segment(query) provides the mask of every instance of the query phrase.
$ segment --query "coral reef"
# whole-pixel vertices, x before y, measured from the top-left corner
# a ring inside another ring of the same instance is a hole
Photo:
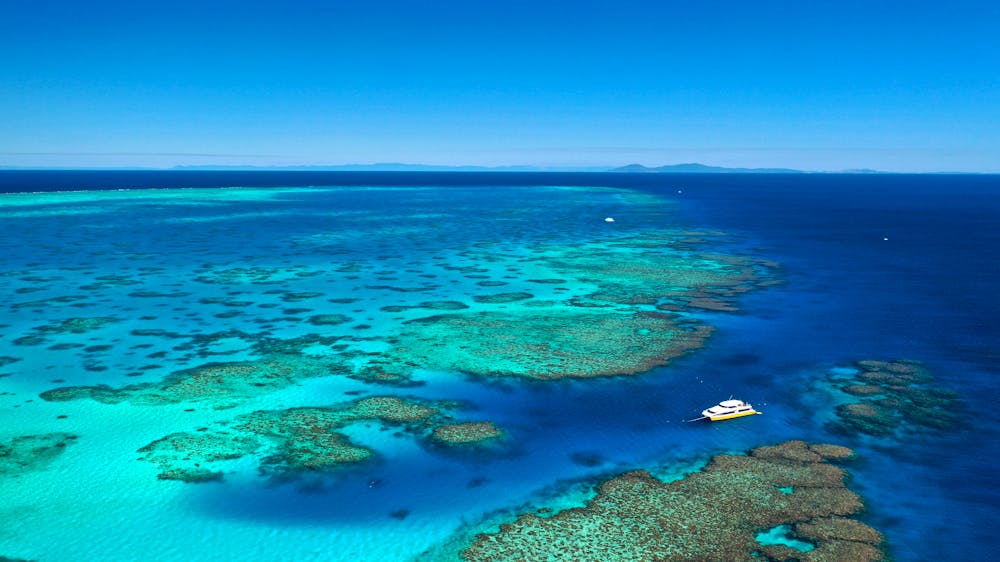
[[[699,254],[680,248],[681,243],[675,235],[646,234],[627,237],[614,237],[573,246],[540,246],[529,249],[530,257],[522,259],[537,276],[523,282],[552,286],[553,295],[536,301],[532,293],[519,291],[473,296],[473,300],[484,305],[509,304],[508,309],[438,315],[408,320],[389,340],[393,347],[368,362],[360,378],[387,373],[406,378],[414,368],[460,371],[477,376],[518,376],[536,379],[580,378],[636,374],[667,363],[672,358],[703,345],[713,328],[697,320],[651,309],[686,312],[696,309],[733,311],[735,296],[771,281],[770,272],[777,264],[747,257]],[[462,255],[477,262],[505,261],[508,257],[478,249]],[[445,270],[467,273],[483,272],[479,267],[439,264]],[[394,304],[381,310],[399,313],[415,307]],[[507,271],[521,271],[512,264]],[[575,291],[561,285],[572,284]]]
[[[252,284],[259,285],[280,284],[310,270],[303,267],[273,268],[261,267],[220,269],[206,265],[206,266],[196,270],[194,280],[202,283],[228,285]]]
[[[66,447],[76,441],[77,436],[72,434],[59,432],[43,434],[19,436],[5,442],[0,442],[0,477],[15,477],[28,472],[43,470],[56,458],[64,452]]]
[[[771,279],[766,273],[777,266],[773,262],[746,257],[712,254],[700,254],[680,250],[678,239],[674,236],[649,233],[642,235],[575,247],[559,247],[550,252],[545,265],[565,277],[595,284],[597,289],[586,297],[586,301],[609,302],[623,304],[659,304],[672,310],[685,310],[691,308],[729,311],[737,309],[731,304],[734,296],[760,286]]]
[[[4,367],[11,364],[21,361],[21,358],[8,356],[0,356],[0,367]]]
[[[139,449],[140,459],[154,464],[160,472],[158,478],[192,483],[222,480],[225,461],[252,455],[258,456],[261,474],[282,478],[294,478],[307,472],[328,471],[344,465],[363,462],[376,453],[367,447],[353,443],[342,431],[346,426],[361,422],[376,422],[422,439],[437,436],[438,432],[455,438],[453,445],[474,443],[490,437],[489,432],[502,433],[492,422],[478,422],[470,424],[452,424],[446,411],[459,405],[451,402],[429,402],[392,396],[375,396],[329,407],[303,407],[269,411],[257,411],[238,417],[231,423],[220,422],[192,433],[173,433]]]
[[[639,373],[667,363],[669,359],[701,346],[712,330],[707,326],[682,324],[674,316],[653,312],[621,313],[597,313],[562,307],[547,310],[512,314],[488,312],[469,314],[439,315],[410,321],[398,338],[397,346],[388,352],[390,365],[419,365],[425,368],[455,370],[481,376],[518,376],[537,379],[578,378]]]
[[[118,322],[119,318],[107,317],[75,317],[62,320],[56,320],[44,325],[34,327],[26,334],[14,340],[15,345],[30,346],[43,344],[48,342],[47,337],[74,334],[81,334],[102,328],[106,325]]]
[[[195,368],[178,371],[158,382],[129,385],[117,388],[105,385],[62,387],[42,392],[39,397],[47,401],[67,401],[87,398],[107,404],[127,402],[139,405],[159,405],[186,402],[206,402],[216,409],[231,408],[248,399],[290,386],[303,379],[348,373],[350,369],[336,363],[288,354],[272,354],[265,360],[250,362],[222,363],[210,363]]]
[[[436,427],[432,433],[432,437],[439,442],[450,445],[458,445],[483,442],[500,437],[505,433],[492,422],[465,422],[467,423],[451,424]]]
[[[311,291],[304,291],[302,292],[286,292],[282,294],[281,299],[286,302],[297,302],[325,296],[323,293]]]
[[[373,363],[362,367],[347,376],[352,379],[370,383],[377,383],[382,385],[401,386],[399,387],[412,386],[420,384],[412,380],[409,376],[400,370],[386,370],[384,365],[377,363]]]
[[[508,272],[531,271],[519,284],[533,284],[546,293],[544,301],[523,290],[471,297],[486,311],[472,312],[466,303],[453,300],[425,300],[382,307],[386,313],[422,309],[448,313],[397,323],[375,352],[359,338],[311,334],[288,339],[271,338],[270,332],[248,333],[239,330],[189,335],[157,327],[141,327],[131,330],[131,336],[182,339],[172,350],[187,353],[180,359],[193,366],[214,356],[235,354],[249,347],[256,356],[252,361],[211,363],[171,374],[160,382],[115,387],[104,385],[59,388],[42,393],[45,400],[88,398],[107,403],[166,404],[189,401],[210,403],[214,407],[228,407],[307,378],[338,374],[373,383],[398,386],[420,384],[410,378],[416,369],[459,371],[479,376],[517,376],[535,379],[582,378],[640,373],[667,363],[672,358],[703,345],[712,327],[689,318],[652,310],[652,305],[665,310],[687,311],[699,307],[731,310],[734,295],[764,283],[769,264],[748,258],[692,253],[675,234],[645,234],[625,237],[615,236],[572,246],[539,246],[520,248],[528,254],[484,249],[490,244],[461,253],[462,260],[474,260],[474,265],[439,264],[446,270],[483,278],[481,263],[506,262]],[[200,299],[200,303],[239,309],[256,307],[247,285],[291,284],[292,280],[324,274],[301,266],[269,268],[218,268],[206,264],[194,272],[196,282],[241,286],[237,290]],[[12,343],[27,346],[46,344],[50,333],[79,333],[100,327],[114,318],[73,318],[36,329]],[[323,329],[348,323],[361,310],[315,314],[308,308],[293,308],[271,321],[307,322]],[[285,301],[307,300],[329,295],[282,287],[263,292]],[[364,285],[366,289],[417,294],[435,290],[438,286],[427,282],[422,286]],[[108,369],[102,362],[90,361],[84,367],[93,371]],[[226,318],[244,314],[241,309],[217,314]],[[357,299],[341,298],[326,300],[347,305]],[[384,280],[394,269],[376,271]],[[234,345],[229,339],[242,339],[247,346]]]
[[[411,306],[407,305],[390,305],[382,307],[381,310],[387,312],[402,312],[413,309],[423,309],[443,311],[455,311],[469,308],[469,306],[459,301],[425,301],[419,304]]]
[[[154,463],[161,471],[159,479],[176,480],[187,482],[202,482],[222,480],[222,472],[208,468],[201,465],[224,460],[236,459],[255,451],[260,445],[254,437],[226,431],[220,431],[215,433],[175,433],[157,440],[139,449],[138,452],[143,453],[141,459]]]
[[[497,532],[478,534],[460,555],[466,561],[535,560],[745,560],[752,559],[861,562],[885,559],[881,534],[851,517],[863,509],[860,498],[844,486],[845,471],[827,461],[851,456],[847,450],[793,441],[774,446],[755,449],[748,455],[718,455],[702,470],[666,484],[644,471],[628,472],[600,484],[597,495],[583,507],[570,509],[550,515],[523,514],[511,523],[502,524]],[[796,539],[808,539],[811,548],[799,550],[786,546],[757,543],[758,532],[786,525]],[[786,494],[778,489],[789,487],[795,491]]]
[[[911,431],[921,429],[943,430],[955,427],[959,419],[957,394],[947,390],[928,386],[933,379],[928,369],[921,362],[912,360],[882,361],[867,360],[857,362],[852,375],[841,369],[831,373],[826,382],[849,397],[863,399],[839,404],[836,408],[837,419],[826,424],[831,430],[848,435],[864,434],[877,437],[883,437],[895,434],[898,430]]]
[[[10,308],[13,312],[23,308],[35,309],[41,311],[54,306],[54,305],[76,303],[87,300],[87,295],[64,295],[40,300],[20,302],[10,305]]]
[[[311,324],[322,326],[338,325],[351,321],[351,318],[342,314],[323,314],[311,316],[308,320]]]
[[[416,422],[425,420],[440,412],[438,407],[418,402],[404,400],[400,398],[391,396],[381,396],[362,399],[354,404],[350,415],[352,419],[378,419],[393,422]]]
[[[424,301],[418,305],[419,308],[442,311],[452,311],[466,309],[470,306],[458,301],[446,300],[444,301]]]
[[[499,293],[487,295],[477,295],[472,297],[475,302],[487,304],[501,304],[515,302],[533,298],[532,293],[520,292],[509,292],[505,293]]]
[[[80,334],[99,329],[108,324],[114,323],[120,320],[112,317],[77,317],[54,322],[34,329],[40,333],[57,335],[64,334]]]

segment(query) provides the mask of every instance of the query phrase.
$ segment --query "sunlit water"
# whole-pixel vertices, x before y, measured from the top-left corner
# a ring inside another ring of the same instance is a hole
[[[293,187],[302,177],[163,176],[145,180],[164,189],[0,195],[1,356],[19,359],[0,368],[0,442],[19,435],[68,432],[80,437],[46,468],[0,479],[0,556],[59,561],[80,553],[99,560],[187,559],[397,560],[446,551],[454,538],[533,508],[579,506],[599,479],[635,467],[684,471],[715,454],[793,438],[844,444],[861,452],[850,485],[867,499],[865,521],[886,533],[891,553],[901,560],[972,558],[995,548],[984,524],[1000,512],[992,469],[997,453],[997,409],[977,407],[996,392],[999,326],[994,291],[1000,284],[1000,181],[996,177],[856,176],[450,176],[379,176],[374,187],[341,174],[335,187]],[[315,378],[223,410],[185,404],[161,406],[42,401],[38,393],[61,386],[150,382],[205,362],[252,360],[251,344],[237,336],[185,347],[193,335],[232,331],[284,339],[322,330],[305,320],[315,314],[345,314],[352,322],[329,330],[375,338],[356,345],[374,352],[406,320],[433,313],[419,309],[387,314],[381,307],[453,299],[479,311],[474,295],[529,290],[537,301],[587,293],[585,282],[556,287],[528,281],[544,275],[532,258],[540,247],[574,246],[645,232],[676,234],[687,231],[704,233],[700,251],[776,260],[783,284],[749,292],[736,300],[739,312],[691,312],[695,318],[718,328],[705,347],[642,375],[570,381],[482,380],[459,373],[417,369],[418,387],[387,387],[340,377]],[[493,420],[508,432],[500,448],[444,450],[373,424],[348,428],[350,438],[378,452],[374,460],[322,477],[280,484],[259,476],[254,458],[231,462],[223,483],[188,484],[156,479],[156,467],[137,460],[137,449],[172,432],[188,431],[250,411],[344,402],[359,392],[466,401],[458,417]],[[938,386],[960,392],[966,414],[959,428],[887,439],[853,438],[829,433],[822,424],[831,415],[815,383],[833,368],[858,359],[918,358],[932,369]],[[719,424],[682,422],[732,394],[753,402],[766,414]],[[85,331],[59,334],[38,327],[78,317],[111,317],[117,321]],[[43,191],[54,180],[43,176],[6,182],[7,190]],[[98,181],[84,174],[73,188],[125,187],[113,174]],[[211,184],[257,186],[239,189],[165,189]],[[171,335],[136,335],[157,328]]]

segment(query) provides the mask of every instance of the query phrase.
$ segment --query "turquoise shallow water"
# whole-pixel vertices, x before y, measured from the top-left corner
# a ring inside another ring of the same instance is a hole
[[[942,283],[968,284],[980,271],[952,271],[958,279],[914,276],[913,254],[934,262],[939,253],[909,236],[909,213],[881,214],[893,237],[911,244],[887,258],[855,240],[844,219],[799,224],[772,203],[770,223],[761,201],[725,187],[683,185],[686,196],[666,185],[613,188],[513,186],[491,188],[454,186],[146,190],[0,196],[0,218],[4,223],[0,356],[19,359],[0,368],[0,439],[59,431],[79,437],[45,468],[0,479],[0,555],[58,561],[77,551],[101,560],[204,559],[403,560],[441,551],[457,534],[529,508],[578,505],[600,477],[640,466],[684,471],[710,455],[793,438],[845,441],[822,428],[829,417],[815,407],[831,400],[813,385],[832,368],[858,359],[912,357],[926,361],[943,384],[968,397],[993,387],[986,324],[974,290],[951,296]],[[558,285],[536,281],[560,276],[540,255],[643,233],[676,236],[695,229],[704,240],[698,250],[779,260],[785,285],[752,291],[738,299],[739,313],[691,311],[683,315],[717,327],[707,346],[640,376],[539,382],[510,377],[485,380],[446,370],[416,366],[411,387],[384,386],[338,376],[314,378],[224,404],[213,399],[160,406],[43,401],[38,393],[62,386],[156,382],[179,370],[211,362],[252,360],[261,338],[286,339],[319,332],[343,338],[343,350],[316,345],[301,352],[310,357],[348,356],[353,365],[387,351],[404,322],[436,313],[418,306],[429,301],[460,301],[476,312],[524,313],[527,302],[562,301],[594,292],[595,283],[576,279]],[[501,444],[483,449],[442,448],[375,422],[351,425],[344,433],[377,453],[370,462],[283,483],[260,477],[255,457],[225,461],[225,481],[200,484],[158,480],[156,466],[137,460],[139,448],[168,434],[210,426],[256,410],[346,402],[360,393],[465,401],[455,418],[492,420],[508,432]],[[884,530],[898,559],[921,560],[917,537],[937,535],[922,547],[939,557],[971,552],[987,540],[970,522],[996,514],[995,494],[983,473],[984,458],[965,455],[996,432],[973,435],[967,427],[945,433],[845,442],[861,452],[851,484],[869,499],[868,522]],[[766,414],[725,424],[682,424],[704,407],[734,393],[757,404]],[[82,317],[115,320],[60,334],[55,323]],[[474,296],[527,292],[534,298],[510,303],[478,303]],[[317,326],[308,319],[318,314],[348,316],[344,324]],[[929,316],[946,329],[933,334],[917,330]],[[806,208],[830,202],[797,202]]]

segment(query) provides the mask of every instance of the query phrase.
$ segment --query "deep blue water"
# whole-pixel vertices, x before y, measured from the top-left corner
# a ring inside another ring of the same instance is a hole
[[[990,405],[1000,389],[1000,304],[1000,176],[902,175],[700,175],[240,172],[1,172],[0,193],[72,190],[242,186],[415,185],[439,187],[482,186],[482,205],[498,196],[496,186],[613,186],[651,193],[675,201],[684,226],[727,232],[726,249],[781,261],[785,283],[741,298],[741,313],[712,319],[719,328],[708,347],[643,377],[540,385],[485,385],[459,380],[417,391],[433,396],[461,396],[476,403],[485,417],[515,428],[523,440],[509,459],[484,459],[476,472],[483,480],[514,487],[521,471],[534,466],[539,480],[557,483],[569,456],[583,454],[600,461],[605,470],[656,461],[680,460],[792,438],[844,443],[863,453],[852,468],[852,486],[868,499],[867,521],[886,532],[898,560],[972,559],[998,553],[988,525],[1000,516],[1000,492],[996,487],[995,465],[1000,456],[1000,411]],[[961,393],[966,424],[948,433],[897,440],[846,442],[815,424],[803,396],[811,380],[831,365],[863,359],[919,358],[933,370],[938,385]],[[315,522],[332,525],[382,518],[386,512],[415,505],[447,512],[448,500],[416,484],[423,476],[448,469],[426,459],[379,469],[379,480],[412,484],[406,497],[389,484],[385,493],[345,511],[339,507],[361,493],[370,476],[306,498],[287,489],[212,488],[191,496],[188,507],[225,517]],[[750,424],[681,425],[680,420],[736,391],[766,411]],[[174,239],[140,224],[126,235],[131,249],[170,254],[173,248],[212,244],[214,240]],[[269,233],[247,231],[243,243],[266,254]],[[11,260],[30,261],[31,247],[17,249]],[[560,217],[571,230],[573,217]]]
[[[681,180],[692,220],[742,234],[768,256],[785,263],[787,286],[776,291],[753,295],[747,300],[765,309],[759,329],[730,335],[742,348],[787,372],[817,360],[846,361],[860,356],[918,358],[931,365],[940,383],[963,394],[966,426],[955,435],[918,443],[901,443],[868,455],[854,477],[865,494],[876,526],[896,528],[893,550],[901,560],[962,559],[999,552],[984,522],[997,518],[1000,496],[992,466],[1000,456],[997,426],[1000,414],[988,405],[997,392],[1000,373],[1000,307],[995,290],[1000,286],[1000,177],[915,176],[743,177],[735,179],[718,177]],[[793,384],[783,390],[791,403],[800,389]]]

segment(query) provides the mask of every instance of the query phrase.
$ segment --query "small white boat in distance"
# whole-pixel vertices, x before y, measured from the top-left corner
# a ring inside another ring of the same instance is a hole
[[[615,219],[612,217],[608,217],[604,219],[604,221],[610,223],[615,222]]]
[[[751,404],[740,400],[730,399],[721,402],[717,405],[707,409],[702,412],[702,416],[712,421],[718,421],[757,414],[761,412],[754,410]]]

